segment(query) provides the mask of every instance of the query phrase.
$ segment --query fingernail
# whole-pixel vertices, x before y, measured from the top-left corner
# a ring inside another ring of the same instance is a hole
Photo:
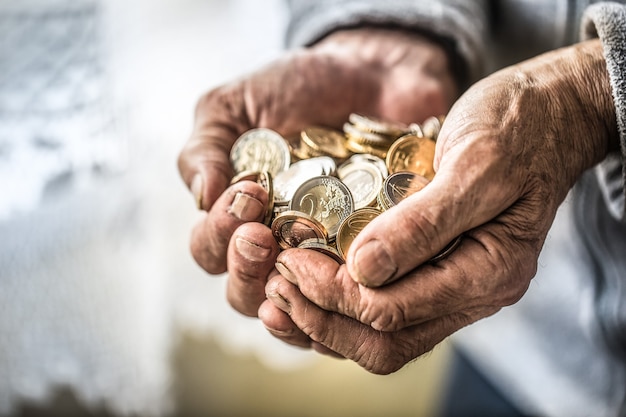
[[[192,180],[190,187],[190,191],[191,191],[196,203],[196,207],[200,210],[202,209],[202,205],[203,185],[204,182],[201,174],[196,174]]]
[[[238,236],[235,241],[236,247],[238,252],[245,258],[250,261],[255,262],[262,262],[268,259],[270,249],[260,246]]]
[[[397,266],[385,247],[379,240],[373,240],[359,248],[355,254],[354,265],[356,269],[356,278],[358,282],[366,286],[379,285],[383,284],[393,277],[397,270]]]
[[[268,300],[269,300],[277,307],[283,311],[288,314],[291,314],[291,306],[287,299],[286,299],[281,295],[275,292],[271,292],[266,294]]]
[[[275,329],[265,326],[265,327],[269,332],[275,336],[282,337],[290,336],[294,334],[294,330],[293,329],[285,330],[279,330]]]
[[[257,199],[249,195],[240,192],[236,194],[232,204],[229,209],[230,213],[240,220],[245,221],[254,221],[259,220],[261,215],[264,214],[264,205]]]
[[[275,266],[278,272],[286,279],[291,283],[297,286],[298,284],[296,277],[293,274],[283,263],[279,262],[278,261],[275,265]]]

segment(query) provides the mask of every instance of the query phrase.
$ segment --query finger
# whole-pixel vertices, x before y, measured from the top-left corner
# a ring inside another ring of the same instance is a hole
[[[198,264],[209,273],[214,274],[225,272],[227,264],[226,255],[231,236],[240,225],[247,222],[263,221],[268,195],[261,185],[248,181],[242,181],[231,186],[219,197],[206,215],[197,223],[192,232],[191,243],[191,253]]]
[[[495,222],[468,232],[455,252],[435,265],[424,264],[393,283],[377,288],[364,287],[355,282],[344,265],[339,265],[320,253],[299,249],[284,250],[278,257],[276,267],[283,277],[298,286],[303,295],[321,308],[348,316],[381,331],[394,331],[466,310],[487,307],[498,308],[515,303],[527,290],[530,280],[536,271],[536,261],[541,245],[541,238],[525,237]],[[498,221],[507,222],[506,216],[499,216]]]
[[[493,178],[508,178],[503,167],[491,164],[485,169],[473,165],[468,155],[490,153],[479,143],[464,144],[464,152],[450,152],[449,161],[442,165],[432,181],[425,187],[374,219],[354,240],[346,257],[346,264],[351,275],[360,283],[367,286],[379,286],[393,281],[433,257],[461,234],[492,219],[509,207],[520,197],[521,189]]]
[[[294,324],[289,315],[275,305],[281,302],[280,298],[271,301],[266,300],[261,304],[258,310],[258,316],[267,330],[275,337],[288,344],[304,348],[312,348],[312,340]]]
[[[348,359],[352,360],[370,372],[377,374],[387,374],[397,371],[410,361],[431,350],[446,337],[469,323],[494,312],[493,310],[483,310],[446,316],[396,332],[381,332],[348,317],[340,314],[322,309],[304,297],[294,285],[280,276],[275,276],[267,283],[268,300],[287,314],[298,327],[315,342]]]
[[[228,277],[227,292],[227,299],[233,308],[243,314],[255,317],[261,304],[265,299],[265,287],[269,274],[272,272],[279,249],[270,229],[261,223],[249,222],[238,227],[232,236],[228,247],[227,262]]]
[[[311,348],[318,353],[340,359],[344,359],[344,357],[335,352],[323,345],[310,339],[303,331],[299,329],[284,310],[286,308],[283,304],[283,310],[275,305],[283,303],[283,301],[280,297],[276,298],[276,295],[270,294],[271,300],[265,300],[259,308],[258,316],[268,331],[275,337],[288,344],[304,348]]]
[[[178,158],[178,166],[181,177],[194,196],[199,209],[208,210],[228,186],[233,174],[229,156],[232,145],[242,132],[250,128],[245,112],[242,88],[238,83],[218,88],[202,96],[196,105],[195,120],[192,135],[181,151]]]

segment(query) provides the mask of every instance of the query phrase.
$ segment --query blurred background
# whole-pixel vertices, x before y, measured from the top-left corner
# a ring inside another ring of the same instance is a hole
[[[199,213],[178,175],[175,157],[190,133],[195,102],[202,92],[257,68],[281,54],[287,16],[281,0],[0,0],[0,416],[430,416],[436,403],[449,348],[445,344],[391,376],[372,376],[352,363],[318,356],[280,343],[267,334],[262,325],[231,310],[224,298],[226,276],[209,276],[197,267],[188,252],[188,235]]]

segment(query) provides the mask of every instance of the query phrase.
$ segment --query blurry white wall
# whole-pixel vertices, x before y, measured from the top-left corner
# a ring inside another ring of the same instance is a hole
[[[197,216],[193,201],[177,174],[176,156],[190,132],[195,101],[202,92],[252,70],[280,54],[286,15],[280,0],[4,0],[0,2],[0,376],[0,414],[9,416],[20,401],[45,401],[54,386],[69,386],[85,404],[105,404],[113,413],[159,415],[170,410],[170,353],[180,331],[211,332],[229,350],[253,352],[270,366],[287,367],[306,362],[308,354],[289,348],[272,339],[257,321],[243,318],[228,307],[224,299],[225,277],[209,277],[195,265],[188,252],[188,235]]]

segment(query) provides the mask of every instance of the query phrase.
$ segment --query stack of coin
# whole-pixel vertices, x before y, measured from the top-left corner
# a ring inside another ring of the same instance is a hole
[[[410,132],[409,126],[401,123],[391,122],[376,118],[367,117],[354,113],[349,116],[349,120],[343,126],[343,130],[347,139],[346,146],[349,150],[355,153],[362,153],[371,154],[384,159],[390,146],[400,137]]]
[[[422,124],[413,123],[408,125],[355,114],[351,114],[343,132],[320,126],[309,127],[300,132],[298,140],[292,145],[279,134],[269,129],[259,128],[244,133],[235,143],[231,151],[231,161],[236,174],[232,182],[247,180],[256,181],[268,191],[269,203],[264,222],[270,227],[281,249],[297,247],[319,251],[342,263],[353,238],[376,216],[424,187],[434,175],[432,165],[436,140],[443,118],[430,117]],[[449,246],[444,251],[446,256],[456,245]],[[443,258],[440,253],[434,260]]]

